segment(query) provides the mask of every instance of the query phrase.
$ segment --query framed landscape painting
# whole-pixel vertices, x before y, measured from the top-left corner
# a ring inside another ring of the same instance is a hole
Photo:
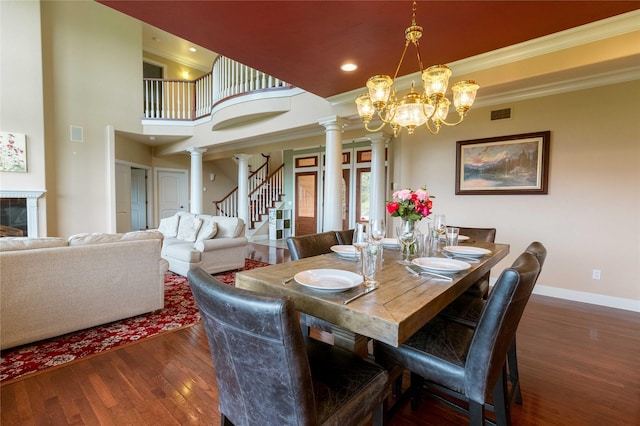
[[[457,141],[456,164],[456,195],[483,194],[547,194],[548,184],[550,131],[471,140]]]
[[[9,132],[0,132],[0,171],[5,172],[27,172],[26,149],[26,136],[27,135]]]

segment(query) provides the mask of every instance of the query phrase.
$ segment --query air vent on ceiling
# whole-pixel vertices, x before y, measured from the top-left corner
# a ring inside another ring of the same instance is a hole
[[[491,111],[491,120],[498,120],[511,118],[511,110],[510,108],[507,108],[503,109]]]

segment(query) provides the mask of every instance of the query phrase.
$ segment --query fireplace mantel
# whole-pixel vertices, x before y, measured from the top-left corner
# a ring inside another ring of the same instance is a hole
[[[0,198],[24,198],[27,202],[27,227],[28,237],[39,237],[39,223],[38,200],[46,191],[20,190],[0,190]]]

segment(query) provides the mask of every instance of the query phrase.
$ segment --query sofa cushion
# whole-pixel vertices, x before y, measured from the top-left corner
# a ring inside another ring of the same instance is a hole
[[[217,233],[218,228],[216,223],[213,217],[204,215],[197,216],[202,220],[202,224],[196,238],[196,241],[199,241],[213,238]]]
[[[201,253],[193,248],[193,244],[185,243],[180,244],[172,244],[166,247],[165,248],[163,256],[169,257],[178,260],[190,263],[197,263],[201,261]]]
[[[176,237],[178,233],[178,228],[180,216],[174,214],[173,216],[161,219],[160,224],[158,229],[164,236],[168,238],[172,237]]]
[[[133,231],[133,232],[113,234],[107,233],[86,233],[76,234],[70,237],[68,242],[70,246],[86,245],[91,244],[113,243],[123,241],[133,241],[140,240],[157,239],[161,240],[163,237],[161,233],[157,231]]]
[[[63,247],[68,245],[68,241],[66,239],[57,237],[5,237],[0,239],[0,251],[12,251],[33,249],[44,248]]]
[[[195,241],[202,223],[201,219],[191,215],[182,215],[179,222],[177,238],[184,241],[191,242]]]
[[[232,217],[216,216],[212,216],[217,223],[218,231],[215,237],[216,239],[221,238],[234,238],[240,235],[243,229],[244,224],[242,220],[238,218]]]

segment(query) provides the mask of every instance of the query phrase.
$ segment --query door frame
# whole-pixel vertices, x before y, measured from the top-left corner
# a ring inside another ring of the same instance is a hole
[[[153,168],[150,166],[140,164],[121,160],[115,160],[115,164],[127,166],[131,169],[132,168],[143,169],[147,178],[146,183],[146,188],[147,206],[154,206],[154,194],[153,187],[154,179]],[[147,227],[150,228],[153,226],[153,219],[154,215],[153,208],[148,208],[146,213],[147,219]]]

